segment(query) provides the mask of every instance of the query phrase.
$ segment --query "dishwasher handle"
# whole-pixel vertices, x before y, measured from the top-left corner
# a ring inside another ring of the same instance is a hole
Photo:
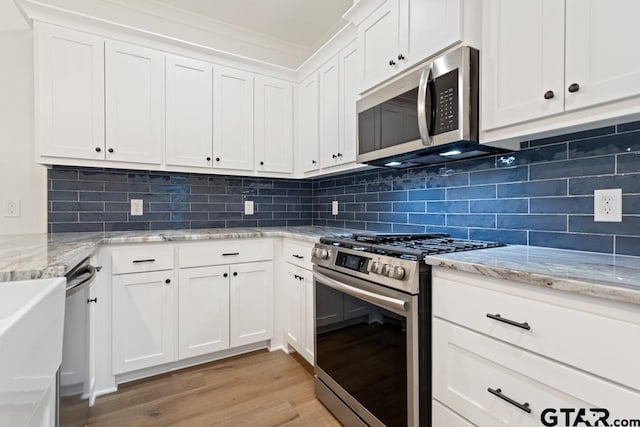
[[[77,269],[67,276],[67,283],[66,292],[67,296],[76,292],[77,292],[85,286],[93,281],[97,273],[98,269],[91,265],[86,265]]]

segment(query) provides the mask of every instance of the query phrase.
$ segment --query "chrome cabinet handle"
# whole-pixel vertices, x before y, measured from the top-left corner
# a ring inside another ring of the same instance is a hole
[[[223,253],[222,256],[236,256],[240,254],[239,252],[235,252],[231,253]]]
[[[314,279],[318,281],[322,284],[352,296],[382,307],[401,312],[405,312],[409,310],[409,303],[398,299],[385,296],[347,285],[318,272],[314,271],[313,275]]]
[[[530,414],[532,412],[530,406],[528,402],[522,403],[522,404],[514,400],[503,394],[501,389],[499,388],[496,389],[488,388],[487,391],[492,394],[518,408],[525,412]]]
[[[141,259],[139,260],[133,260],[132,263],[136,264],[143,263],[148,263],[157,261],[154,259]]]
[[[293,257],[299,259],[304,259],[304,256],[303,256],[296,254],[292,254]]]
[[[526,322],[522,323],[518,322],[508,319],[504,318],[499,314],[491,314],[487,313],[486,316],[487,317],[497,321],[505,323],[519,328],[527,330],[531,330],[531,329],[530,325]]]

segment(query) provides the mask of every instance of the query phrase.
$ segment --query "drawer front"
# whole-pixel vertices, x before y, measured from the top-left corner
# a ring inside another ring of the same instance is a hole
[[[542,416],[549,417],[553,415],[547,408],[553,408],[561,421],[558,425],[573,425],[573,418],[570,424],[564,424],[564,414],[559,412],[560,408],[586,409],[585,419],[593,421],[597,418],[590,412],[590,408],[606,408],[610,414],[609,423],[618,418],[638,418],[637,410],[640,394],[615,384],[534,354],[522,349],[468,330],[438,319],[434,319],[433,330],[433,397],[476,425],[483,426],[507,426],[532,427],[541,425]]]
[[[474,427],[474,425],[465,420],[457,414],[452,411],[435,400],[432,400],[432,427]]]
[[[637,366],[640,355],[640,325],[572,309],[498,291],[463,282],[466,276],[434,274],[433,285],[433,311],[436,316],[485,334],[631,387],[640,391],[640,371]],[[480,278],[479,283],[486,278]]]
[[[158,271],[174,269],[174,249],[172,245],[164,246],[151,246],[147,244],[140,244],[139,246],[114,249],[111,254],[112,270],[112,274],[116,275],[120,274]]]
[[[184,268],[252,262],[257,261],[265,261],[273,259],[273,241],[270,239],[236,239],[234,240],[220,240],[213,242],[194,242],[182,245],[178,248],[179,254],[179,267]]]
[[[285,261],[306,269],[311,270],[313,266],[311,262],[311,252],[314,245],[312,244],[305,244],[301,242],[295,242],[286,240],[284,243],[284,253]]]

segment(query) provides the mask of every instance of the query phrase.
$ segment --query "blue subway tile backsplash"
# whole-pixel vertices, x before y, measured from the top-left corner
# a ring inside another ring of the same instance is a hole
[[[375,168],[308,180],[274,179],[198,174],[147,172],[92,168],[54,167],[49,170],[49,232],[141,230],[224,227],[319,225],[384,232],[443,232],[455,237],[497,241],[512,244],[531,245],[640,256],[640,121],[524,142],[522,151],[402,170]],[[594,223],[593,218],[593,190],[605,188],[623,188],[623,223]],[[130,216],[130,199],[143,199],[145,215],[138,217]],[[243,215],[243,200],[254,200],[255,215]],[[334,199],[339,202],[339,215],[331,216],[331,203]]]

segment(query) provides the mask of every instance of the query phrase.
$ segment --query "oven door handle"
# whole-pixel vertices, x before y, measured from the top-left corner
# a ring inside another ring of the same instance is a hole
[[[417,110],[419,133],[424,146],[431,146],[432,142],[429,135],[426,106],[427,92],[429,89],[429,84],[433,76],[433,63],[430,63],[422,72],[418,89]]]
[[[398,299],[385,296],[351,286],[345,284],[320,273],[314,271],[313,275],[314,279],[329,287],[359,299],[361,299],[384,308],[401,312],[405,312],[409,311],[409,303]]]

